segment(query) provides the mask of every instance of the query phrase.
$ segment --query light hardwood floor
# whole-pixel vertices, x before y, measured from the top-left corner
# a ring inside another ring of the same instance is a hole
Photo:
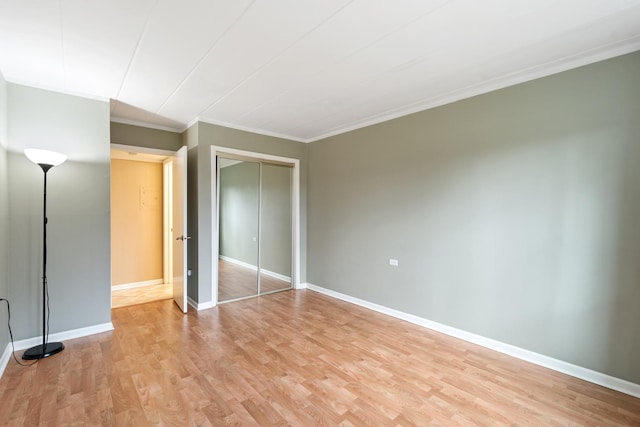
[[[172,284],[160,284],[155,285],[112,291],[112,308],[116,308],[140,304],[161,300],[172,299],[173,295],[173,288]]]
[[[318,425],[373,426],[418,425],[527,425],[536,426],[559,425],[640,426],[640,400],[623,394],[536,366],[408,323],[306,290],[284,292],[222,305],[206,310],[183,315],[170,300],[112,310],[114,331],[65,342],[66,350],[27,369],[10,362],[0,383],[0,420],[9,425],[266,425],[314,426]]]

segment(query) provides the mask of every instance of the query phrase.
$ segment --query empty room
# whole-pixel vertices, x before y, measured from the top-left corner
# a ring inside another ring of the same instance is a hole
[[[640,426],[640,0],[437,1],[154,0],[94,2],[0,1],[0,422],[4,425],[220,425],[463,426],[528,425]]]

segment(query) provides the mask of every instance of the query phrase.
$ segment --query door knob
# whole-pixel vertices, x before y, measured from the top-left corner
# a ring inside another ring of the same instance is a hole
[[[191,238],[191,236],[186,236],[182,235],[184,236],[180,236],[175,239],[178,240],[182,240],[182,241],[186,240],[190,240]]]

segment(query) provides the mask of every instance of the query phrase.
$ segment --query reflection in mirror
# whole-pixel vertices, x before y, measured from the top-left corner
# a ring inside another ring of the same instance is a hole
[[[258,259],[260,176],[260,163],[227,159],[218,157],[219,206],[219,249],[218,272],[218,302],[258,295],[258,277],[257,273]]]
[[[292,197],[292,167],[272,164],[262,163],[261,175],[260,218],[260,294],[291,288],[292,254]]]

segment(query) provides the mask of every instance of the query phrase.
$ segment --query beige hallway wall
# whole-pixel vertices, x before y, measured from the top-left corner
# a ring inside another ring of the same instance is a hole
[[[162,163],[156,163],[111,159],[111,183],[112,281],[113,286],[162,278],[162,228],[163,224]]]

